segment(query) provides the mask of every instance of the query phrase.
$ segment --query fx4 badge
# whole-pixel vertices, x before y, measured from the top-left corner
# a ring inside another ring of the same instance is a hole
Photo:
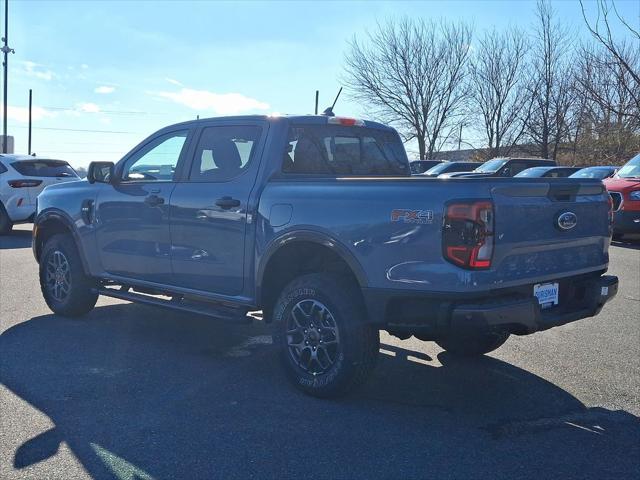
[[[418,224],[431,224],[433,221],[433,210],[416,210],[398,209],[394,209],[391,213],[391,222],[398,222]]]

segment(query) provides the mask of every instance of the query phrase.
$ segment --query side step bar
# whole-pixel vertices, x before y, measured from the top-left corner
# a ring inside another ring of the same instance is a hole
[[[103,286],[96,290],[101,295],[142,304],[161,307],[179,311],[211,317],[236,323],[252,323],[253,317],[247,316],[248,309],[244,308],[235,308],[209,302],[188,301],[181,297],[174,297],[168,301],[151,295],[140,293],[130,292],[128,287],[116,288],[110,288]]]

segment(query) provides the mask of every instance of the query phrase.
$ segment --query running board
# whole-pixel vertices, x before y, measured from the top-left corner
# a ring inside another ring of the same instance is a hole
[[[197,314],[228,321],[236,323],[251,323],[253,319],[251,316],[247,316],[248,309],[243,307],[230,307],[209,302],[190,301],[180,297],[174,297],[168,301],[149,294],[130,292],[128,287],[123,287],[111,288],[102,286],[96,290],[101,295],[142,304],[161,307],[193,314]]]

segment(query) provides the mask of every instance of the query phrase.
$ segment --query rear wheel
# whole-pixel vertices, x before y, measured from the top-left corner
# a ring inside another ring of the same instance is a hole
[[[85,274],[81,260],[75,242],[70,234],[59,234],[51,237],[45,244],[40,261],[40,285],[43,296],[47,304],[54,313],[71,317],[79,316],[88,313],[94,307],[98,297],[96,281]]]
[[[436,340],[436,343],[442,348],[453,355],[467,357],[483,355],[497,349],[505,343],[509,336],[507,332],[488,332],[484,333],[480,333],[460,335],[450,335]]]
[[[319,397],[332,397],[341,395],[365,382],[375,365],[379,349],[379,330],[365,322],[365,312],[357,287],[335,275],[321,273],[301,276],[285,287],[275,305],[273,314],[277,329],[276,342],[280,349],[281,359],[288,377],[296,387],[311,395]]]
[[[13,223],[1,202],[0,204],[0,235],[5,235],[10,233],[13,227]]]

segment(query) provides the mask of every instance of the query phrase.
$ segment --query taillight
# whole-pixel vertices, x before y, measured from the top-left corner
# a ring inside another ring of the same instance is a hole
[[[489,201],[468,202],[452,203],[447,206],[444,218],[443,233],[443,254],[445,259],[458,266],[469,269],[490,269],[494,245],[494,225],[493,204]]]
[[[42,182],[42,180],[27,179],[23,179],[21,180],[12,180],[8,181],[8,184],[13,188],[17,188],[34,187],[39,186]]]
[[[609,208],[608,213],[609,224],[612,225],[614,221],[614,204],[613,199],[611,195],[607,195]]]

